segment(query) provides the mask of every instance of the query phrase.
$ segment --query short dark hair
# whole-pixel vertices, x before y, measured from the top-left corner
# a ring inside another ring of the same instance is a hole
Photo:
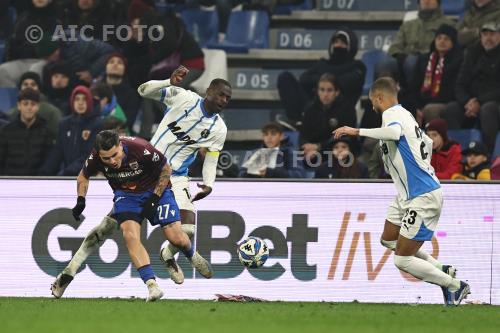
[[[18,98],[17,97],[18,102],[25,100],[29,100],[39,103],[40,99],[40,93],[37,91],[31,88],[25,88],[19,93]]]
[[[273,122],[265,124],[262,128],[262,133],[266,133],[268,132],[275,131],[273,132],[283,133],[284,131],[283,127],[280,124]]]
[[[108,150],[115,146],[119,144],[119,136],[117,132],[113,130],[103,130],[97,134],[94,144],[94,149],[98,152],[101,150]]]
[[[398,93],[397,83],[393,78],[389,77],[382,77],[378,79],[373,83],[369,93],[371,94],[377,91],[380,91],[388,93],[397,97]]]
[[[319,80],[318,82],[318,86],[320,82],[330,82],[336,90],[340,90],[338,88],[337,80],[335,75],[331,73],[325,73],[321,75]]]
[[[114,94],[112,87],[107,84],[108,83],[102,82],[98,82],[91,90],[92,94],[99,99],[108,98],[108,101],[111,101]]]
[[[212,80],[209,86],[209,88],[213,88],[219,85],[224,85],[232,89],[232,87],[230,83],[226,80],[219,78],[215,78],[217,79]]]

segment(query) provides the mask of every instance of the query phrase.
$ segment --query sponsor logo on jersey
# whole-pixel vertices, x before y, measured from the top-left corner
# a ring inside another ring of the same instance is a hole
[[[138,161],[134,161],[129,163],[129,167],[133,170],[137,170],[139,167]]]
[[[201,133],[201,137],[205,139],[206,138],[210,135],[210,131],[207,129],[203,130]]]
[[[146,149],[145,148],[143,153],[144,155],[145,156],[152,154]]]

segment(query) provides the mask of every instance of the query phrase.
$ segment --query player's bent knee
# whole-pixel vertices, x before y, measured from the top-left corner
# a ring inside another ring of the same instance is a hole
[[[401,270],[406,272],[412,261],[414,257],[412,256],[403,256],[395,255],[394,258],[394,262],[395,266]]]
[[[394,251],[396,249],[396,245],[397,241],[387,241],[383,239],[380,239],[380,241],[381,245],[389,249]]]
[[[101,222],[99,226],[99,230],[100,234],[101,235],[105,237],[110,236],[117,227],[117,220],[109,216],[105,216]]]
[[[140,242],[140,237],[133,232],[124,230],[123,232],[123,236],[126,243],[129,244]]]

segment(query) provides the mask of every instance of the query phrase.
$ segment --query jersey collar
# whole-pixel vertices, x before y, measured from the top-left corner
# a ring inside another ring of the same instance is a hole
[[[200,107],[204,116],[204,117],[208,118],[212,118],[218,114],[215,113],[210,116],[208,112],[205,108],[204,102],[205,100],[204,98],[200,100]]]

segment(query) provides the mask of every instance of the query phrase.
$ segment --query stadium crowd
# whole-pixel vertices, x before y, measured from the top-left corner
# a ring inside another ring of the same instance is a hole
[[[150,139],[163,114],[164,107],[161,103],[140,98],[136,88],[146,80],[167,78],[178,65],[191,69],[181,85],[186,89],[203,74],[205,67],[203,51],[175,11],[158,14],[153,0],[32,0],[18,1],[0,0],[0,39],[7,40],[4,60],[0,59],[0,88],[18,88],[17,105],[10,110],[0,110],[0,175],[18,176],[47,175],[76,176],[90,151],[96,134],[102,129],[116,129],[127,135],[135,135]],[[403,22],[388,52],[375,66],[375,77],[392,76],[400,86],[400,103],[412,113],[420,125],[434,141],[432,163],[439,179],[472,179],[486,180],[497,177],[500,169],[500,159],[491,160],[500,126],[500,0],[471,0],[463,17],[458,21],[442,14],[440,0],[419,0],[418,18]],[[298,77],[287,71],[280,73],[276,84],[287,119],[262,125],[262,146],[247,154],[242,165],[219,165],[218,176],[225,177],[304,178],[388,178],[381,163],[378,144],[375,140],[332,139],[332,131],[342,126],[372,128],[381,126],[381,116],[373,111],[369,101],[362,96],[367,68],[358,58],[358,35],[348,27],[342,27],[332,35],[328,49],[329,59],[320,59]],[[264,9],[271,12],[278,1],[235,1],[185,0],[188,6],[215,5],[219,14],[219,41],[224,39],[228,16],[232,8],[243,3],[250,9]],[[448,129],[480,129],[482,140],[471,142],[465,150],[448,136]],[[128,25],[131,29],[130,39],[122,40],[114,35],[103,41],[105,25]],[[68,31],[60,32],[58,41],[51,38],[57,27],[75,25],[77,29],[90,25],[79,38],[68,38]],[[169,32],[159,41],[149,37],[140,28],[141,24]],[[200,151],[190,172],[191,176],[200,176],[205,152]],[[41,28],[43,37],[34,44],[26,32],[33,24]],[[290,129],[298,133],[299,144],[291,141]],[[356,107],[364,108],[363,119],[356,119]],[[301,1],[283,0],[283,4]]]

